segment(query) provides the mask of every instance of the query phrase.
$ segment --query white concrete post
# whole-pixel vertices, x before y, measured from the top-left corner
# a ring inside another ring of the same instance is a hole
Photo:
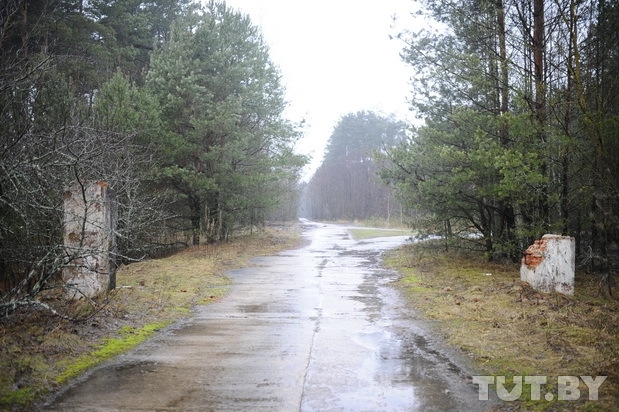
[[[93,297],[105,290],[115,289],[115,281],[116,267],[114,256],[116,247],[115,230],[117,218],[117,209],[115,201],[115,193],[108,186],[106,182],[99,182],[85,185],[75,184],[63,193],[64,208],[63,225],[63,239],[67,257],[67,261],[63,271],[63,279],[67,286],[68,298],[75,299],[83,296]]]
[[[554,291],[565,294],[572,295],[574,291],[575,263],[575,241],[573,237],[546,234],[527,249],[521,263],[520,273],[521,280],[528,283],[536,290],[547,293]]]

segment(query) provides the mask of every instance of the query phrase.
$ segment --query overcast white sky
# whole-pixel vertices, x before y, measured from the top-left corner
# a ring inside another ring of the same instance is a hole
[[[410,13],[416,9],[416,3],[412,0],[225,0],[228,5],[249,15],[255,25],[261,27],[264,38],[270,48],[270,59],[280,67],[289,107],[285,115],[294,121],[306,120],[305,136],[297,146],[298,152],[311,155],[313,159],[306,173],[306,177],[320,165],[325,145],[339,119],[344,115],[362,110],[371,110],[387,115],[392,113],[402,120],[412,119],[406,99],[410,97],[409,77],[412,69],[401,61],[399,53],[404,45],[399,41],[389,39],[389,34],[394,34],[410,22]],[[394,29],[392,18],[395,14],[400,19]]]

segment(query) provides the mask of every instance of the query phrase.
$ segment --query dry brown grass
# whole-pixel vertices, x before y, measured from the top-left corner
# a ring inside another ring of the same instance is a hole
[[[63,302],[57,290],[48,293],[44,300],[62,313],[82,319],[78,321],[63,320],[41,309],[27,308],[0,320],[0,410],[28,410],[35,401],[67,380],[102,361],[134,346],[156,332],[159,328],[189,315],[196,304],[203,305],[219,300],[227,291],[230,282],[224,274],[229,270],[249,265],[252,257],[274,254],[278,251],[294,247],[299,241],[297,225],[287,225],[235,237],[227,243],[189,248],[170,257],[136,263],[120,268],[117,274],[117,288],[92,304],[81,301],[71,303]]]
[[[573,297],[556,294],[538,293],[519,280],[519,265],[490,263],[480,258],[460,255],[417,244],[407,246],[390,254],[387,262],[404,276],[398,284],[405,291],[412,305],[426,318],[430,319],[449,344],[461,349],[475,360],[485,374],[505,376],[538,375],[547,376],[550,384],[560,375],[581,376],[609,376],[600,389],[600,400],[586,402],[587,394],[586,387],[582,387],[581,402],[569,402],[523,401],[514,406],[521,410],[618,410],[619,400],[619,302],[604,295],[598,277],[577,273],[576,293]]]

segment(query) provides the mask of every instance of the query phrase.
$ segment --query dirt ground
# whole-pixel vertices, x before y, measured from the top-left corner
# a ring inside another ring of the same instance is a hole
[[[529,388],[524,384],[523,396],[516,401],[509,403],[514,410],[557,411],[573,410],[592,411],[619,411],[619,299],[619,290],[614,288],[610,297],[608,288],[599,275],[577,271],[574,296],[538,293],[527,284],[519,281],[519,265],[510,263],[490,263],[478,256],[464,255],[453,251],[447,252],[440,246],[411,244],[391,253],[387,260],[390,266],[398,270],[402,277],[397,286],[405,291],[412,306],[418,309],[419,313],[448,344],[465,352],[490,376],[505,376],[507,384],[516,376],[546,376],[548,384],[539,400],[531,400]],[[557,401],[558,376],[608,376],[599,389],[599,400],[588,400],[587,386],[580,382],[578,400]],[[554,400],[549,402],[544,399],[545,392],[553,395]]]

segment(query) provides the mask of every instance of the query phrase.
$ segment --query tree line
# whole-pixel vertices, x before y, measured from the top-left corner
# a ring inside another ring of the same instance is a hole
[[[438,233],[447,238],[480,236],[483,250],[489,258],[518,257],[531,242],[547,232],[575,236],[579,261],[601,271],[616,269],[619,226],[619,2],[609,0],[582,1],[572,0],[476,0],[454,1],[424,0],[425,11],[418,16],[432,23],[419,30],[403,31],[398,37],[406,43],[402,57],[413,68],[415,92],[411,99],[414,108],[425,121],[408,140],[385,153],[392,165],[381,172],[383,179],[396,187],[398,197],[410,215],[416,217],[416,227],[429,233]]]
[[[117,231],[119,258],[132,259],[177,242],[197,244],[224,240],[236,228],[261,222],[271,216],[295,218],[299,174],[307,159],[291,150],[301,133],[300,127],[281,116],[286,105],[279,73],[257,28],[248,17],[219,2],[112,0],[6,0],[0,10],[0,276],[1,304],[39,292],[66,261],[61,235],[62,193],[70,183],[105,180],[117,193],[119,218]],[[619,230],[619,3],[615,0],[423,0],[422,28],[405,30],[396,37],[405,43],[401,56],[413,71],[411,105],[424,124],[417,127],[367,111],[344,115],[332,133],[323,163],[305,188],[303,214],[318,219],[391,219],[395,213],[405,216],[419,234],[440,234],[447,242],[466,239],[492,259],[517,259],[532,241],[549,232],[575,236],[579,262],[608,273],[617,263]]]
[[[382,184],[377,174],[383,165],[376,157],[376,153],[386,150],[404,140],[407,133],[408,125],[392,116],[386,116],[370,111],[361,111],[342,116],[333,130],[326,147],[323,161],[303,190],[302,215],[321,220],[378,220],[384,222],[398,221],[401,217],[401,210],[394,196],[392,188]]]
[[[323,164],[307,185],[304,206],[310,216],[323,219],[361,219],[383,214],[388,209],[373,177],[378,173],[383,184],[392,189],[406,219],[419,235],[440,235],[446,243],[469,247],[484,253],[490,259],[519,260],[527,246],[547,232],[575,237],[579,265],[606,274],[616,270],[619,260],[619,3],[615,0],[464,0],[422,0],[423,7],[416,16],[421,25],[402,31],[396,36],[404,45],[401,55],[412,71],[410,103],[423,125],[409,128],[407,133],[385,136],[381,117],[367,112],[344,116],[332,133]]]
[[[247,16],[219,2],[198,3],[187,0],[117,0],[113,1],[25,0],[5,0],[0,13],[0,214],[0,305],[34,297],[60,271],[67,257],[62,244],[62,193],[73,182],[85,183],[103,180],[115,191],[118,204],[118,259],[141,258],[153,250],[179,242],[196,244],[225,240],[234,229],[263,222],[283,204],[293,202],[300,171],[307,160],[291,150],[300,133],[300,126],[282,117],[286,102],[278,68],[271,60],[260,31]],[[291,217],[289,205],[284,217]]]

